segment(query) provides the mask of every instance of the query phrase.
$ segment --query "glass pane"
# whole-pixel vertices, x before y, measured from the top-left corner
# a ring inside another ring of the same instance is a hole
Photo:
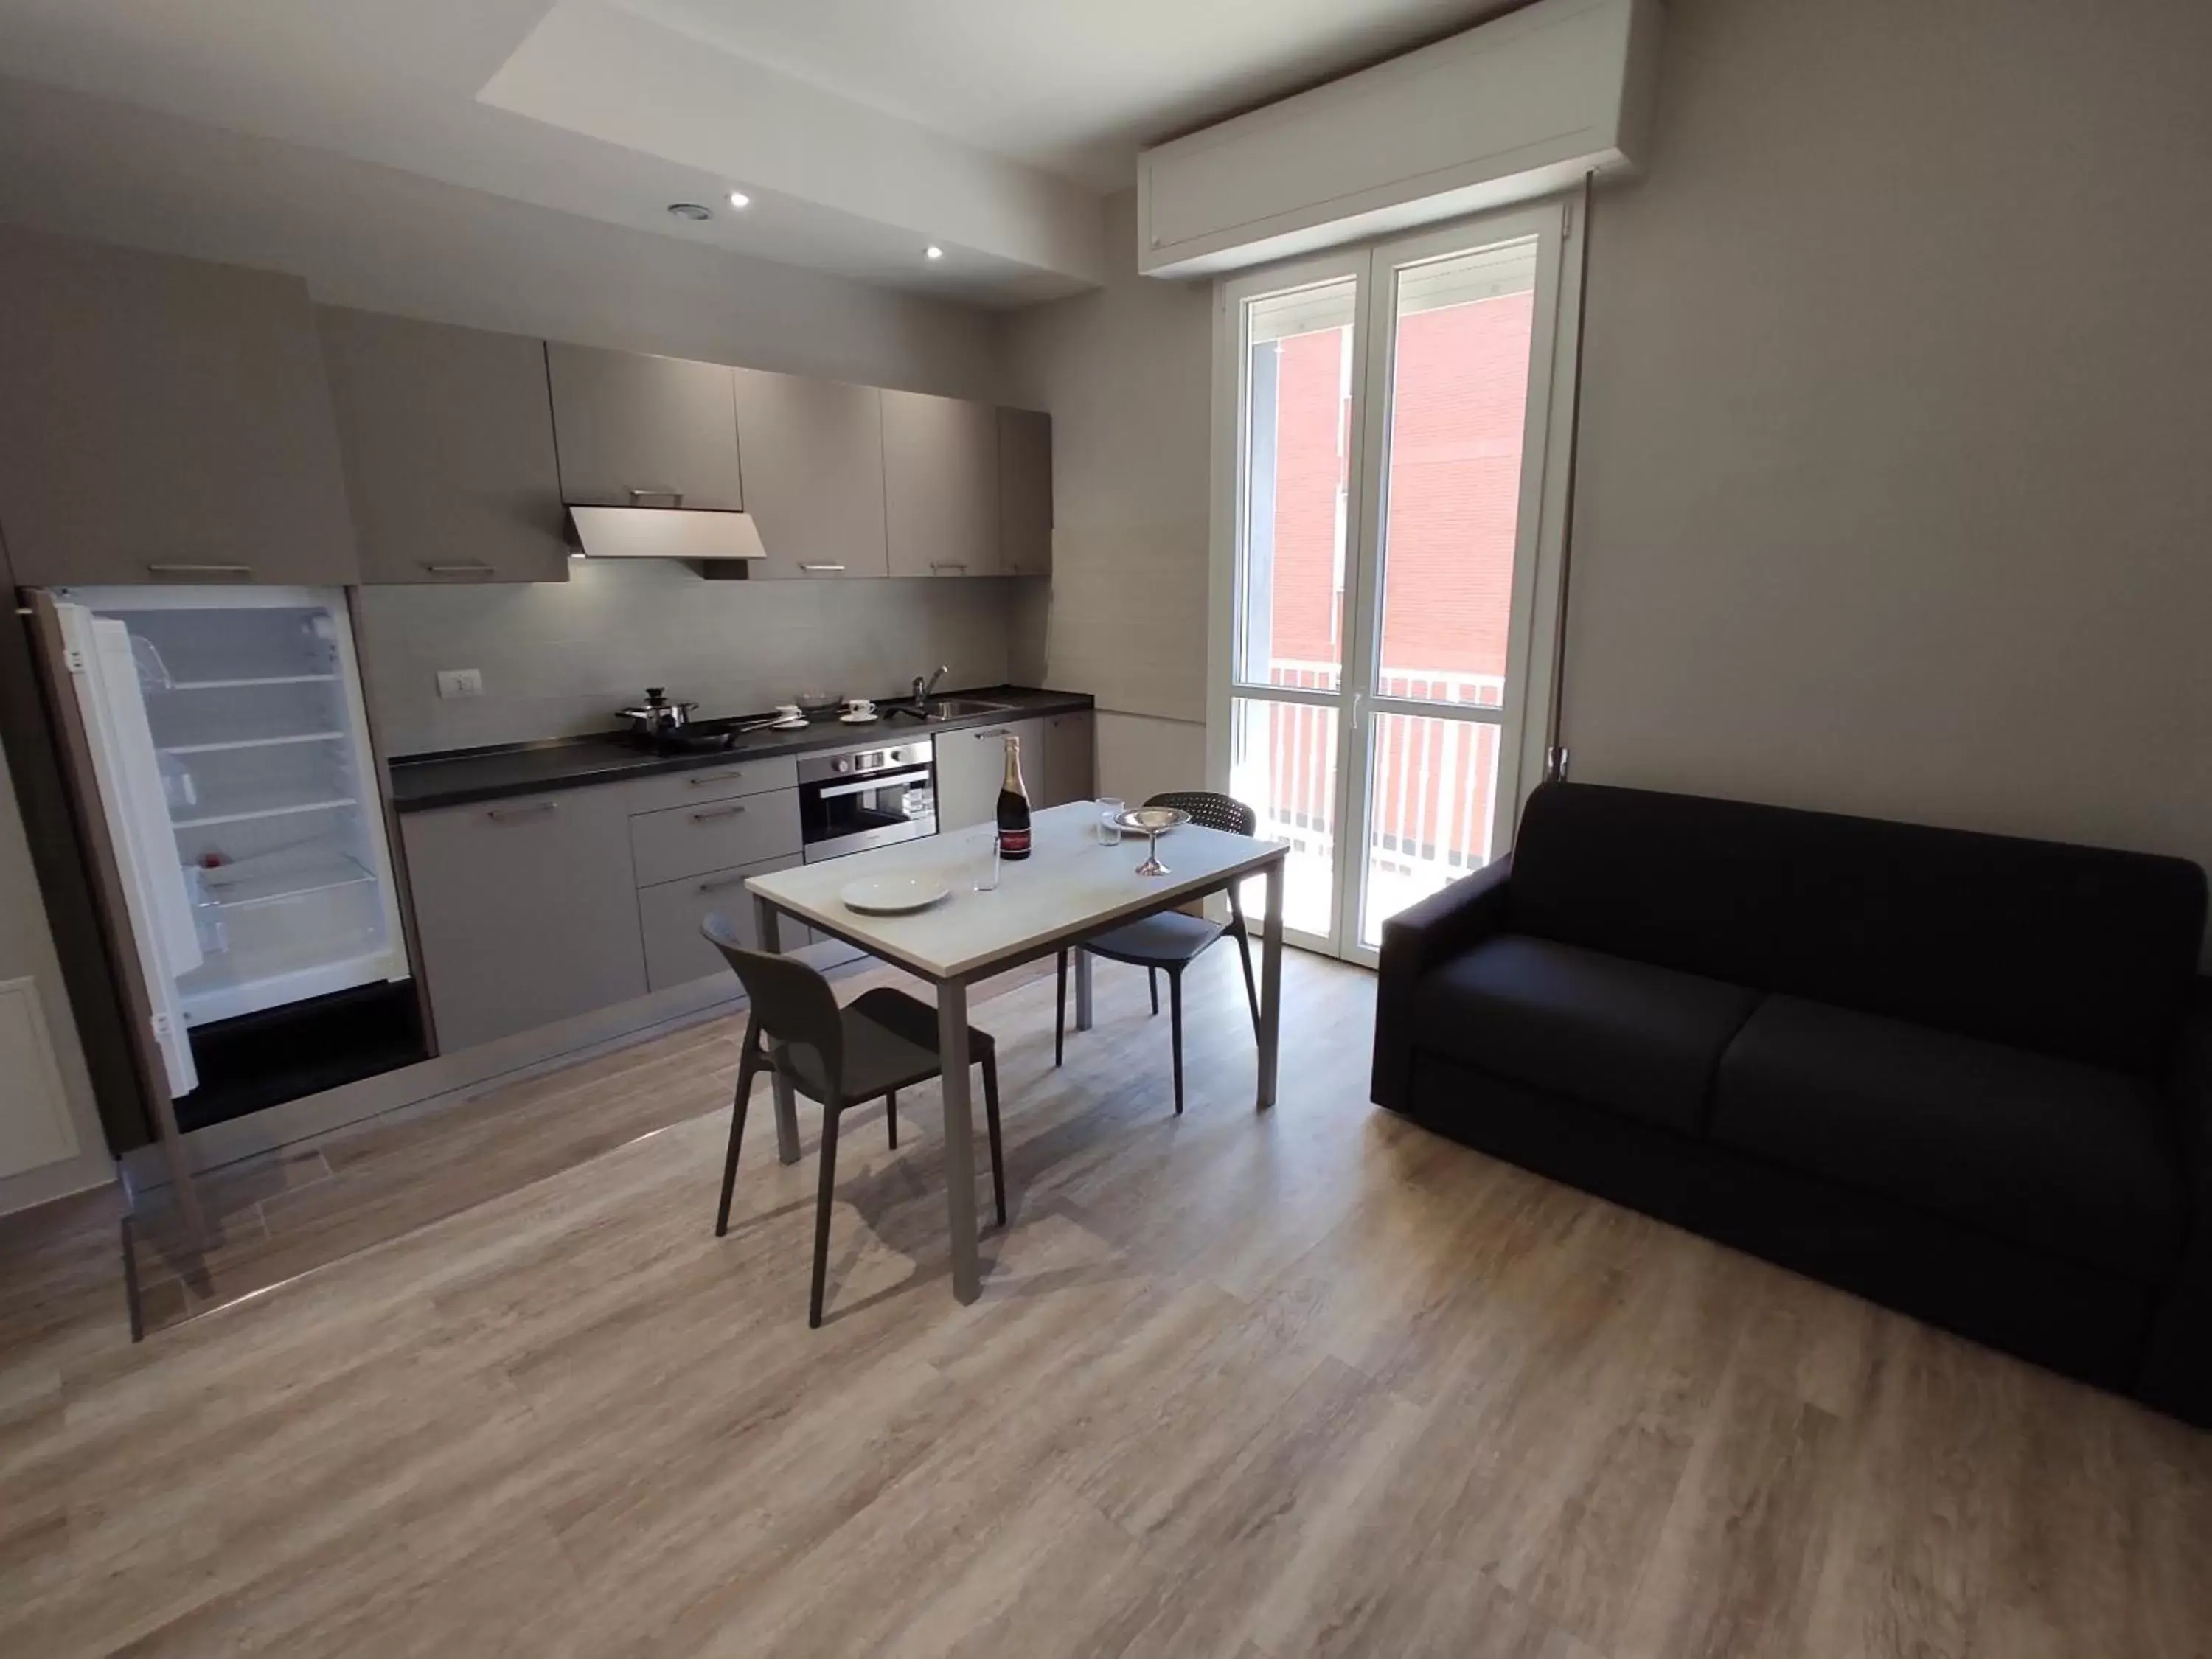
[[[1350,278],[1248,303],[1245,544],[1239,561],[1237,676],[1243,682],[1334,690],[1340,684],[1346,583],[1351,369],[1357,283]]]
[[[1337,714],[1334,708],[1237,698],[1232,704],[1231,793],[1259,813],[1258,836],[1290,842],[1291,849],[1286,863],[1284,921],[1287,927],[1317,935],[1328,934],[1333,915]],[[1264,915],[1264,884],[1254,881],[1243,894],[1254,917]]]
[[[1371,723],[1370,827],[1363,887],[1361,943],[1379,946],[1382,922],[1391,915],[1491,861],[1494,843],[1500,726],[1468,720],[1380,714]]]
[[[1382,576],[1381,654],[1376,690],[1384,696],[1500,707],[1504,702],[1532,331],[1535,243],[1503,245],[1403,270],[1397,276],[1395,325],[1395,347]]]

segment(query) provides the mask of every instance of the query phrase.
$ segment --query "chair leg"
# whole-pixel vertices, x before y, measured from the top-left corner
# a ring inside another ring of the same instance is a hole
[[[1069,961],[1069,951],[1063,947],[1057,954],[1057,994],[1055,1027],[1054,1065],[1056,1068],[1061,1066],[1063,1060]]]
[[[986,1049],[981,1059],[988,1134],[996,1213],[1000,1226],[1004,1227],[1007,1222],[999,1091],[994,1049]]]
[[[746,1119],[749,1092],[759,1069],[758,1057],[750,1042],[744,1051],[734,1092],[730,1133],[722,1180],[715,1231],[718,1238],[726,1234],[743,1133]]]
[[[820,1175],[815,1233],[809,1318],[810,1328],[818,1328],[822,1322],[830,1218],[835,1187],[835,1165],[839,1103],[833,1100],[824,1102]]]
[[[1175,1106],[1176,1115],[1182,1115],[1184,1103],[1182,1039],[1182,1003],[1181,993],[1181,969],[1170,969],[1169,973]]]
[[[898,1131],[896,1117],[896,1090],[886,1093],[886,1120],[888,1130],[889,1146],[895,1151],[898,1146]]]
[[[1248,939],[1243,929],[1240,927],[1233,931],[1242,964],[1243,975],[1256,1039],[1260,1028],[1260,1010]]]
[[[1160,1010],[1158,984],[1158,970],[1154,968],[1147,968],[1152,1014],[1156,1018]]]

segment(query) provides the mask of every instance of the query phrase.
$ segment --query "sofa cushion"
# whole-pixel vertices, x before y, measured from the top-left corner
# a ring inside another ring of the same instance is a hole
[[[1538,939],[1502,933],[1424,975],[1416,994],[1412,1041],[1419,1048],[1691,1135],[1701,1134],[1714,1068],[1724,1048],[1753,1009],[1756,994],[1736,986]]]
[[[1504,926],[1509,929],[1755,988],[2148,1075],[2162,1066],[2195,974],[2207,908],[2204,872],[2178,859],[1674,794],[1576,783],[1547,783],[1533,794],[1522,817]]]
[[[1710,1132],[1715,1141],[1787,1167],[1859,1187],[1990,1234],[2150,1285],[2171,1276],[2179,1257],[2186,1221],[2178,1146],[2167,1107],[2149,1085],[2131,1076],[1808,1001],[1778,996],[1763,1000],[1720,1060]]]

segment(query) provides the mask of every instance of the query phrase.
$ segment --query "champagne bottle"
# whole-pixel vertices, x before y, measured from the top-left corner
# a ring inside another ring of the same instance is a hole
[[[996,805],[996,819],[1000,856],[1006,860],[1026,860],[1031,854],[1031,808],[1020,771],[1018,736],[1009,734],[1005,737],[1006,754],[1005,772]]]

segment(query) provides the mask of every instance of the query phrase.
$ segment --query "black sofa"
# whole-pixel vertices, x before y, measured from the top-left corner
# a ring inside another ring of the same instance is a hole
[[[2212,1425],[2212,996],[2197,970],[2207,909],[2204,872],[2179,860],[1637,790],[1551,783],[1528,801],[1511,856],[1393,918],[1382,943],[1373,1079],[1375,1102],[1445,1135],[2202,1425]]]

